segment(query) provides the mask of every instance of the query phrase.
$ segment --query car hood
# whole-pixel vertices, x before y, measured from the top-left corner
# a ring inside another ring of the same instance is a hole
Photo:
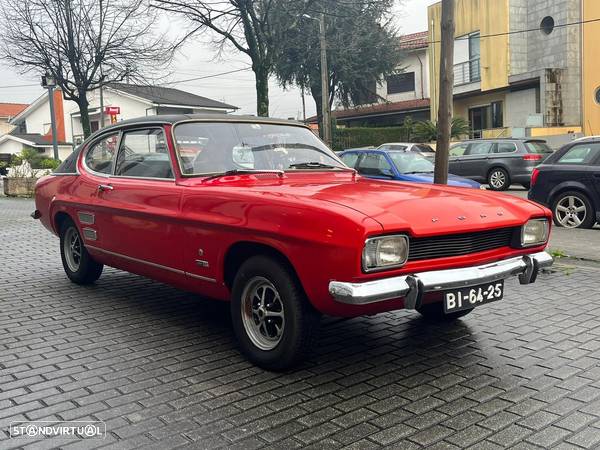
[[[448,178],[448,186],[466,187],[480,189],[480,184],[472,180],[454,175],[449,173]],[[417,174],[402,174],[404,181],[416,182],[421,183],[433,183],[434,177],[434,173],[421,173]]]
[[[272,176],[268,179],[257,180],[254,176],[242,176],[220,178],[208,184],[239,189],[241,195],[249,196],[269,194],[304,204],[321,204],[332,203],[350,208],[377,221],[385,231],[410,231],[415,236],[462,232],[521,225],[531,217],[540,217],[546,215],[546,210],[535,203],[508,195],[484,190],[397,181],[385,181],[370,179],[345,173],[320,172],[312,174],[287,174],[283,180]]]

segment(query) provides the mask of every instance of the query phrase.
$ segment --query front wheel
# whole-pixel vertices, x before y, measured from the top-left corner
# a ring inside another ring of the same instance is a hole
[[[501,168],[496,168],[491,170],[488,176],[488,183],[491,190],[500,191],[506,190],[510,187],[511,183],[510,177],[507,171]]]
[[[317,337],[320,320],[320,314],[312,307],[295,278],[285,266],[275,259],[264,256],[256,256],[247,260],[238,271],[233,284],[231,307],[232,324],[242,353],[253,363],[268,370],[284,370],[300,362],[312,347]]]
[[[60,250],[62,263],[65,273],[72,282],[83,285],[91,284],[99,278],[103,269],[103,265],[95,261],[90,255],[83,244],[81,236],[74,222],[67,218],[62,224],[60,230]]]
[[[444,307],[442,301],[437,303],[425,304],[418,308],[417,311],[422,315],[424,319],[430,322],[443,323],[453,322],[458,319],[472,312],[473,309],[462,310],[457,312],[446,314],[444,311]]]

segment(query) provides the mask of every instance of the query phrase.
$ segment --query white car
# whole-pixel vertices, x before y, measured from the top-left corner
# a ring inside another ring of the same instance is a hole
[[[385,143],[376,148],[379,150],[392,150],[401,151],[416,152],[429,159],[435,159],[435,150],[430,146],[426,144],[412,143],[407,143],[395,142],[393,143]]]

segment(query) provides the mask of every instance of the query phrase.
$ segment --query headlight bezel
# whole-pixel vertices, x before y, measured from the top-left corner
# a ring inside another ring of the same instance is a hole
[[[364,273],[370,273],[396,269],[404,266],[407,262],[410,248],[409,236],[405,234],[392,234],[390,235],[383,235],[370,237],[365,239],[361,256],[361,268]],[[398,238],[404,246],[404,254],[399,254],[404,258],[397,262],[389,264],[372,266],[368,264],[368,256],[367,252],[370,251],[369,247],[376,244],[375,255],[375,261],[378,262],[379,251],[383,243],[390,240],[393,240]]]
[[[540,217],[529,219],[526,223],[521,226],[520,233],[520,244],[521,248],[525,248],[536,247],[541,246],[547,244],[549,237],[550,226],[549,221],[546,217]],[[541,239],[534,241],[529,242],[525,242],[526,227],[531,223],[539,224],[543,224],[543,235]]]

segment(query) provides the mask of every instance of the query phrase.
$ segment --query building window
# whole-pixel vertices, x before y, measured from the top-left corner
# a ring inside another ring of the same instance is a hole
[[[554,29],[555,25],[554,19],[550,16],[545,16],[542,20],[540,24],[540,30],[546,35],[548,35],[552,33]]]
[[[387,94],[395,94],[407,92],[411,92],[415,91],[415,72],[409,72],[405,73],[397,74],[386,77],[387,87]]]
[[[492,102],[491,104],[492,128],[501,128],[504,126],[503,119],[503,107],[502,102]]]

